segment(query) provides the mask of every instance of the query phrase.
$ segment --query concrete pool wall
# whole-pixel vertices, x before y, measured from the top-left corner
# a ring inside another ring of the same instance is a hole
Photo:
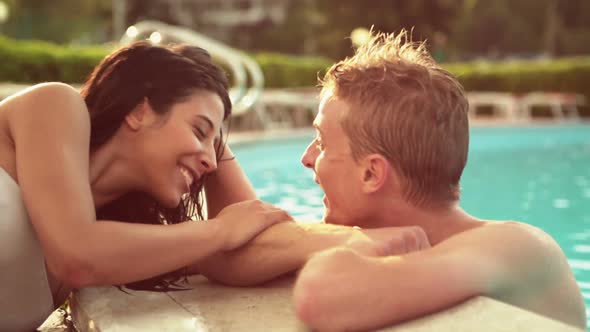
[[[282,331],[286,332],[309,331],[306,327],[295,318],[291,295],[293,279],[289,278],[278,279],[262,287],[243,288],[227,287],[212,283],[201,276],[188,277],[190,290],[165,293],[145,292],[135,292],[125,293],[114,287],[89,288],[76,292],[72,298],[72,313],[76,326],[80,332],[148,332],[173,331],[177,332],[204,331],[212,332],[221,331]],[[581,330],[519,308],[485,297],[477,297],[447,310],[381,330],[383,331],[400,332],[423,332],[427,331],[448,332],[470,331],[491,332],[535,331],[542,332],[580,332]]]

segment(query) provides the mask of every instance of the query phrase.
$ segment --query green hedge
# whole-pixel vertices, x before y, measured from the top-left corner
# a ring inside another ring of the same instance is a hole
[[[39,41],[16,41],[0,37],[0,81],[6,81],[18,83],[31,83],[47,81],[58,81],[70,83],[82,83],[97,63],[112,50],[108,47],[83,47],[59,46],[55,44]],[[293,87],[316,85],[318,72],[330,65],[330,61],[324,58],[314,57],[297,57],[278,54],[261,53],[252,55],[261,66],[265,76],[267,87]]]
[[[444,65],[446,68],[456,75],[468,91],[500,91],[518,93],[534,91],[560,91],[581,93],[590,101],[590,57],[581,57],[555,60],[547,62],[539,61],[518,61],[507,63],[476,62]],[[111,50],[107,47],[77,47],[63,46],[37,41],[15,41],[0,37],[0,82],[5,81],[21,83],[32,83],[46,81],[60,81],[70,83],[81,83],[96,64]],[[331,60],[318,57],[298,57],[267,53],[259,53],[252,56],[260,64],[265,76],[266,86],[272,88],[284,88],[313,86],[317,84],[317,77],[332,64]],[[587,107],[582,113],[590,115]]]
[[[331,65],[333,61],[326,58],[316,57],[311,57],[291,56],[279,54],[265,53],[260,53],[252,56],[260,65],[265,77],[265,85],[272,88],[287,87],[307,87],[317,85],[317,81],[318,75],[322,75]]]
[[[106,47],[66,47],[39,41],[15,41],[0,37],[0,82],[8,81],[18,83],[32,83],[48,81],[59,81],[69,83],[82,83],[93,68],[109,51]]]
[[[590,104],[590,57],[579,57],[545,61],[518,61],[507,63],[498,63],[480,62],[445,65],[446,68],[457,76],[467,91],[496,91],[501,92],[524,93],[533,91],[574,92],[584,95]],[[584,106],[581,110],[583,116],[590,116],[590,109]]]

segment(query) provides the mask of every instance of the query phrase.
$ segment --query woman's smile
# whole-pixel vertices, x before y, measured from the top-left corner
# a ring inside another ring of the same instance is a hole
[[[181,174],[184,178],[185,179],[186,187],[187,192],[190,191],[190,188],[193,183],[195,179],[195,176],[191,170],[186,167],[179,165],[178,168]]]

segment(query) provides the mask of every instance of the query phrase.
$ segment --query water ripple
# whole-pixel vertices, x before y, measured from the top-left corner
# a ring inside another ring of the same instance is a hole
[[[568,259],[569,265],[570,265],[572,269],[588,271],[590,271],[590,261],[575,259]]]
[[[560,198],[559,199],[555,199],[553,202],[553,206],[558,209],[565,209],[569,208],[570,204],[570,202],[568,199]]]
[[[575,245],[573,248],[574,251],[580,253],[590,253],[590,245]]]

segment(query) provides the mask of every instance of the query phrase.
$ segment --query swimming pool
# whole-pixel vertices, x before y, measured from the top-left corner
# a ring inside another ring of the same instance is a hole
[[[472,128],[468,161],[461,183],[462,192],[461,205],[466,211],[480,218],[523,221],[541,228],[554,237],[566,254],[585,298],[588,316],[590,316],[590,125],[570,125],[566,126],[547,126],[516,128]],[[298,221],[319,221],[323,215],[322,192],[314,182],[312,172],[302,166],[299,159],[314,133],[310,132],[302,137],[285,139],[265,140],[254,143],[236,144],[233,148],[261,199],[274,203],[289,211]]]

